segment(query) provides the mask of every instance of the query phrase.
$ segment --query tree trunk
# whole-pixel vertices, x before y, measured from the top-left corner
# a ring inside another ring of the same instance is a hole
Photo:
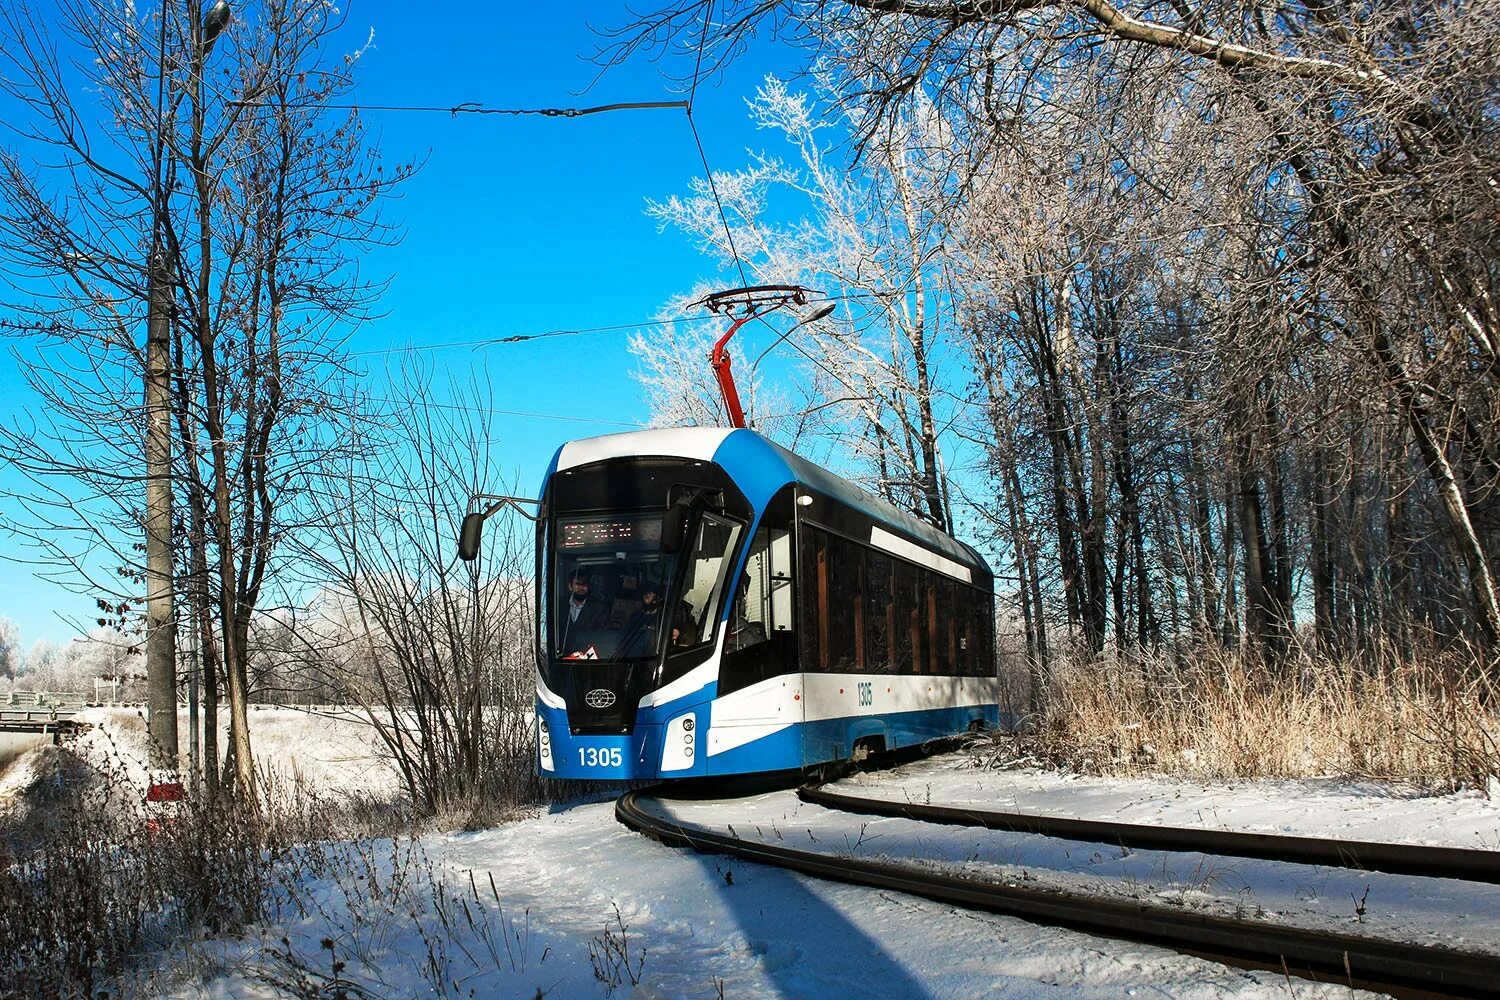
[[[1314,606],[1314,630],[1319,651],[1325,655],[1333,654],[1338,647],[1334,613],[1334,595],[1328,520],[1329,499],[1327,494],[1325,465],[1322,448],[1315,448],[1311,474],[1305,488],[1310,505],[1309,538]]]
[[[1476,620],[1486,639],[1492,642],[1500,638],[1500,594],[1487,557],[1470,516],[1468,507],[1452,465],[1433,431],[1431,417],[1386,335],[1376,323],[1372,323],[1372,343],[1375,353],[1399,399],[1425,469],[1433,481],[1449,525],[1451,537],[1468,571],[1470,587],[1476,607]]]
[[[148,727],[150,761],[155,770],[178,771],[178,736],[176,690],[176,657],[172,533],[173,499],[172,495],[171,321],[173,297],[165,256],[157,245],[148,264],[148,320],[145,383],[146,430],[145,451],[146,479],[145,515],[146,585],[146,669],[149,697]]]

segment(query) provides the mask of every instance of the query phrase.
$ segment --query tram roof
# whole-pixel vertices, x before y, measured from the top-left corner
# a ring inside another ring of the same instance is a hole
[[[753,431],[746,429],[707,427],[649,429],[611,434],[568,442],[558,452],[556,469],[560,471],[614,458],[641,456],[684,458],[712,462],[730,435],[749,435],[774,451],[786,466],[787,480],[806,485],[847,505],[863,510],[874,519],[919,540],[931,549],[957,561],[990,572],[987,563],[975,549],[853,484]]]

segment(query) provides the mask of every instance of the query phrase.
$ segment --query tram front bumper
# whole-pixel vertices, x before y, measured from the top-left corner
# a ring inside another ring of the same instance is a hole
[[[637,723],[630,734],[575,734],[568,725],[566,711],[539,706],[536,719],[537,771],[543,777],[592,780],[634,780],[689,776],[702,771],[701,727],[707,723],[702,705],[670,712],[668,718]]]
[[[549,712],[537,716],[538,775],[549,778],[593,780],[635,780],[657,778],[660,758],[661,725],[637,724],[630,734],[593,735],[571,733],[564,711]]]

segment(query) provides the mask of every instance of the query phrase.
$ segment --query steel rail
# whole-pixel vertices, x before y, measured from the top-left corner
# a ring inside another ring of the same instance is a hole
[[[1106,936],[1144,942],[1238,966],[1268,970],[1386,992],[1400,998],[1493,996],[1500,979],[1500,956],[1330,932],[1281,927],[1262,922],[1210,915],[1086,894],[984,881],[889,863],[817,853],[761,843],[678,823],[643,809],[639,800],[664,791],[658,787],[629,791],[616,801],[616,818],[626,826],[671,846],[685,846],[701,853],[727,854],[829,880],[897,891],[942,902]]]
[[[931,823],[980,827],[1080,841],[1099,842],[1131,848],[1194,852],[1348,868],[1393,874],[1449,878],[1500,884],[1500,851],[1399,844],[1119,823],[868,798],[830,791],[823,782],[812,782],[798,789],[799,798],[806,802],[845,812],[907,818]]]

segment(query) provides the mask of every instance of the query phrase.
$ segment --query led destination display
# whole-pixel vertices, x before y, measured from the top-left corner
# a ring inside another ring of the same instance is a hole
[[[625,548],[637,551],[658,548],[660,541],[660,516],[639,516],[628,518],[608,518],[564,521],[560,524],[559,548],[564,550],[598,548]]]

